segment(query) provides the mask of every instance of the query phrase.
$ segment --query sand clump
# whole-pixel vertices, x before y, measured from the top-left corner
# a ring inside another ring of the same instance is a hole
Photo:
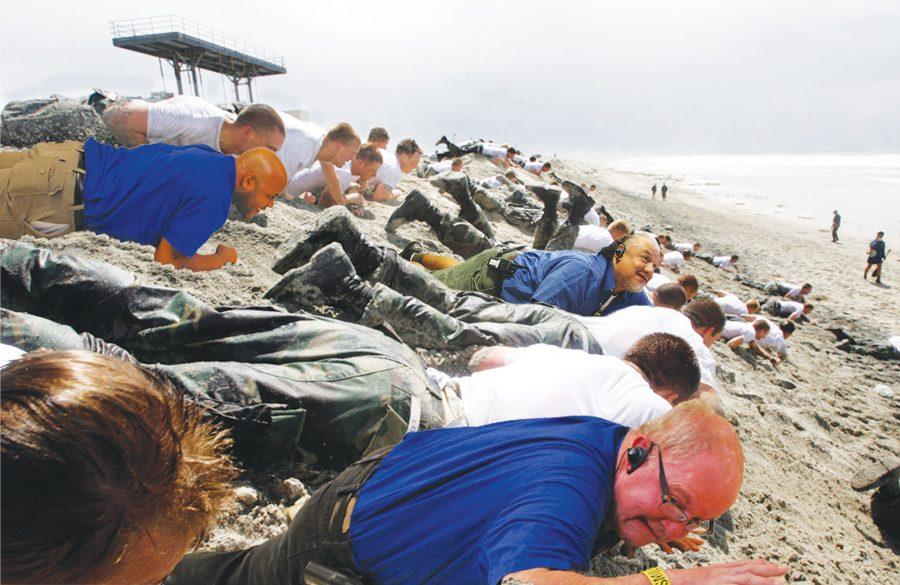
[[[869,515],[869,496],[851,491],[848,480],[859,466],[900,450],[897,426],[900,415],[900,361],[882,361],[841,351],[830,328],[841,327],[870,339],[884,339],[900,332],[899,287],[881,289],[861,279],[865,241],[842,236],[842,245],[832,245],[828,234],[799,228],[787,218],[771,218],[703,204],[678,177],[665,177],[670,187],[668,201],[652,201],[642,195],[656,178],[572,161],[553,161],[554,170],[562,177],[599,185],[599,200],[616,216],[672,234],[675,241],[700,241],[707,252],[741,254],[741,271],[760,281],[776,278],[814,283],[812,322],[799,327],[790,342],[790,359],[776,368],[717,344],[714,349],[719,365],[720,388],[727,411],[742,440],[747,462],[742,495],[699,553],[668,555],[649,545],[631,561],[620,556],[599,558],[594,569],[603,575],[625,574],[657,563],[666,567],[687,567],[748,557],[761,557],[791,566],[789,582],[818,584],[887,582],[898,575],[898,557],[883,542]],[[105,236],[82,232],[34,244],[108,262],[134,272],[140,283],[182,288],[214,306],[265,305],[264,292],[279,279],[270,268],[276,249],[296,228],[314,219],[319,210],[281,202],[266,213],[266,227],[243,221],[229,221],[201,251],[210,252],[220,243],[237,247],[240,263],[212,273],[198,274],[154,264],[152,247],[120,242]],[[223,513],[203,548],[228,551],[251,545],[284,531],[288,523],[283,511],[303,497],[298,482],[309,493],[334,475],[298,465],[264,474],[247,474],[238,490],[238,500]],[[375,219],[356,221],[371,240],[400,248],[412,239],[422,240],[430,250],[450,253],[423,223],[406,224],[391,236],[383,230],[394,205],[369,204]],[[718,270],[701,261],[691,260],[684,271],[697,275],[703,289],[725,289],[745,298],[762,294],[735,281],[733,273]],[[419,351],[425,362],[453,374],[462,372],[474,348],[467,352]],[[442,208],[455,214],[458,206],[423,179],[407,176],[400,188],[419,188]],[[531,236],[496,216],[490,216],[499,241],[531,242]],[[467,172],[477,180],[500,172],[487,161],[466,156]],[[895,260],[886,264],[885,281],[900,283]],[[893,390],[893,399],[874,392],[877,384]],[[525,181],[535,180],[519,169]]]

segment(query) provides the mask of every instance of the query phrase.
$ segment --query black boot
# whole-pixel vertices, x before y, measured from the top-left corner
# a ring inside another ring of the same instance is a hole
[[[406,261],[413,262],[416,256],[424,252],[425,250],[421,243],[417,241],[410,241],[404,248],[400,253],[399,256]]]
[[[340,244],[332,243],[319,250],[303,266],[291,270],[265,294],[265,297],[292,311],[299,309],[312,312],[321,312],[321,307],[326,306],[336,309],[344,320],[356,322],[361,318],[365,307],[372,298],[372,287],[357,274],[351,261]]]
[[[459,217],[469,222],[490,239],[494,238],[493,229],[481,210],[474,202],[471,186],[468,176],[461,172],[450,172],[441,174],[431,179],[431,183],[441,190],[449,193],[460,206]]]
[[[425,222],[434,229],[436,224],[440,224],[442,212],[418,189],[414,189],[407,194],[403,203],[391,214],[385,228],[388,233],[394,233],[398,228],[406,223],[417,220]]]
[[[369,240],[359,231],[349,211],[343,206],[332,206],[318,217],[312,230],[300,228],[294,232],[289,240],[283,244],[276,253],[277,257],[272,269],[277,273],[284,274],[289,270],[303,265],[320,249],[334,242],[339,243],[353,262],[358,274],[365,277],[377,269],[383,256],[383,249]]]
[[[567,222],[576,226],[581,225],[585,216],[595,203],[580,186],[570,181],[564,181],[562,187],[569,194],[571,206]]]
[[[547,244],[557,231],[558,221],[557,208],[561,192],[558,188],[550,188],[542,186],[536,186],[531,189],[544,205],[544,211],[538,223],[532,245],[534,249],[545,249]]]

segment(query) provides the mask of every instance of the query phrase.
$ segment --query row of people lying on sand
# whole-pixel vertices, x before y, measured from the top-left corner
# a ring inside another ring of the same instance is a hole
[[[739,496],[744,464],[740,440],[729,422],[699,399],[703,371],[691,344],[678,334],[660,333],[653,321],[678,321],[704,345],[725,323],[717,303],[694,300],[681,312],[662,307],[632,306],[586,322],[543,304],[501,304],[482,294],[453,292],[416,265],[386,253],[379,259],[351,249],[356,267],[377,274],[379,291],[427,280],[434,300],[467,297],[483,309],[482,321],[469,327],[420,317],[419,337],[428,326],[447,340],[477,334],[485,348],[474,355],[470,375],[451,377],[427,370],[413,349],[374,329],[296,311],[211,307],[182,291],[136,284],[132,275],[112,266],[52,252],[10,241],[0,251],[3,342],[29,352],[2,369],[2,569],[9,582],[300,583],[309,561],[375,583],[499,583],[507,578],[526,583],[777,583],[787,568],[763,561],[741,561],[690,569],[649,569],[641,576],[584,578],[591,559],[621,542],[623,553],[655,542],[663,548],[697,549],[696,530],[711,531]],[[192,552],[229,496],[238,460],[245,468],[280,455],[290,461],[299,448],[321,466],[342,471],[301,506],[286,532],[249,549],[229,552]],[[286,275],[268,296],[287,309],[305,301],[290,294],[305,272],[316,271],[347,249],[312,230],[304,244],[311,257]],[[637,235],[616,265],[634,265],[638,240],[653,245],[653,239]],[[637,272],[628,269],[617,275],[629,281]],[[523,347],[499,346],[519,338]],[[549,314],[561,318],[553,332]],[[328,213],[353,221],[346,211]],[[660,288],[659,297],[680,286]]]
[[[85,142],[40,143],[27,151],[3,151],[0,158],[0,237],[15,238],[25,235],[52,237],[81,229],[107,234],[116,238],[156,246],[156,261],[196,270],[212,270],[237,261],[237,250],[221,244],[213,254],[197,254],[200,247],[225,223],[232,205],[247,219],[274,205],[275,198],[282,193],[303,197],[318,184],[322,204],[363,202],[359,195],[345,195],[346,185],[370,182],[371,197],[377,201],[395,198],[393,190],[404,174],[417,166],[422,152],[414,140],[402,140],[392,153],[386,149],[390,137],[384,129],[374,128],[370,134],[371,142],[363,145],[357,132],[347,123],[338,124],[328,131],[258,103],[247,107],[236,117],[196,97],[182,96],[157,103],[134,101],[117,104],[104,113],[113,135],[124,144],[138,148],[118,148],[89,139]]]

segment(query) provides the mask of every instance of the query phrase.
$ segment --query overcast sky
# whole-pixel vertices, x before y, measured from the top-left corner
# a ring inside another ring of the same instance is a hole
[[[164,89],[157,59],[112,47],[109,20],[177,14],[285,55],[288,75],[258,79],[258,100],[286,110],[302,106],[322,125],[348,120],[364,134],[371,125],[385,125],[396,138],[412,136],[428,147],[443,133],[464,137],[487,137],[545,154],[590,152],[666,154],[681,153],[841,151],[900,151],[900,5],[899,1],[767,0],[592,1],[390,0],[269,0],[200,2],[191,0],[56,2],[40,5],[19,0],[2,0],[0,7],[0,102],[59,94],[76,97],[97,86],[133,96]],[[207,100],[223,100],[222,76],[206,71],[202,86]],[[171,69],[166,67],[166,89],[175,90]]]

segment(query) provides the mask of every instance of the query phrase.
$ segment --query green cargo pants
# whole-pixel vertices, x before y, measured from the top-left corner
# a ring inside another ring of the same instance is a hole
[[[480,292],[496,296],[498,282],[496,274],[488,268],[488,262],[496,256],[511,261],[521,253],[517,250],[503,253],[504,248],[496,247],[485,250],[454,266],[430,273],[436,278],[452,289],[462,291]]]

